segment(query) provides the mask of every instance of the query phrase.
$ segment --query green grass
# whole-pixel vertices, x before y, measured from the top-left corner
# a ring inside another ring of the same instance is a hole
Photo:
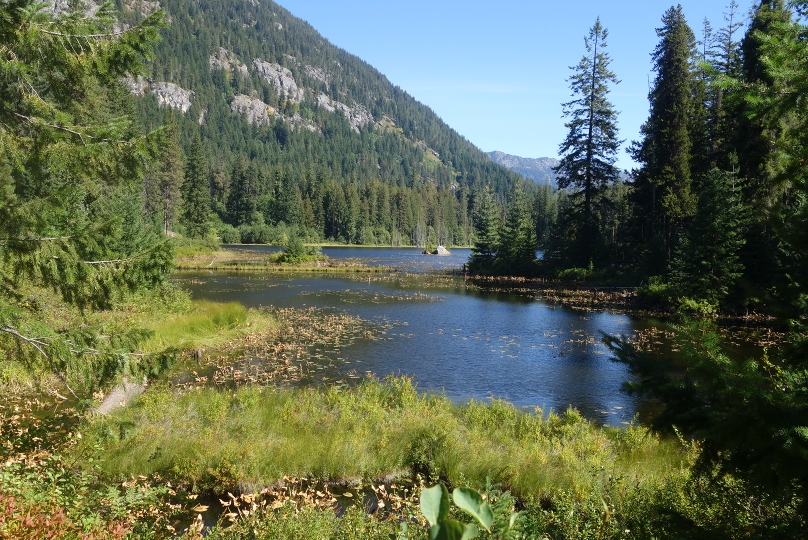
[[[339,517],[331,510],[322,510],[310,507],[297,508],[292,504],[288,503],[276,511],[261,511],[255,516],[232,527],[219,527],[206,537],[211,540],[230,540],[251,539],[274,540],[278,539],[291,540],[329,539],[338,540],[360,539],[365,540],[388,540],[391,536],[395,538],[397,523],[393,521],[381,521],[358,506],[353,506]]]
[[[187,310],[180,313],[143,321],[146,327],[151,328],[154,332],[153,336],[142,345],[143,352],[156,352],[170,348],[185,349],[215,346],[245,333],[258,330],[260,325],[266,328],[272,326],[273,322],[268,315],[253,310],[249,310],[239,303],[217,303],[206,301],[194,301]]]
[[[662,441],[640,426],[617,429],[596,427],[572,410],[547,416],[522,412],[504,402],[455,404],[443,396],[418,394],[408,378],[393,378],[383,382],[371,380],[352,391],[302,389],[280,391],[251,387],[228,392],[200,388],[180,395],[167,388],[153,388],[124,412],[88,423],[85,441],[105,447],[102,471],[114,478],[155,474],[217,492],[260,489],[287,475],[326,480],[372,479],[393,474],[421,473],[427,478],[444,478],[453,483],[484,484],[487,477],[504,485],[521,497],[538,497],[560,490],[585,494],[615,475],[637,483],[681,474],[687,457],[678,443]]]

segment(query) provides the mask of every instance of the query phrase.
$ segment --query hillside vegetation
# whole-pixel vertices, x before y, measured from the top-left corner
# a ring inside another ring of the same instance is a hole
[[[179,143],[187,150],[194,136],[199,133],[209,170],[214,230],[229,241],[282,241],[285,236],[298,234],[310,240],[333,239],[351,243],[406,244],[470,244],[473,239],[472,215],[477,191],[489,183],[502,202],[520,180],[517,175],[496,164],[424,106],[362,60],[330,44],[309,25],[273,2],[164,0],[161,4],[170,22],[155,50],[155,58],[146,77],[129,80],[131,89],[140,96],[136,105],[141,122],[153,129],[165,121],[165,109],[171,106],[178,133],[169,146]],[[179,192],[165,199],[171,179],[154,174],[155,194],[152,214],[168,213],[173,226],[180,201]],[[120,3],[119,7],[130,24],[157,6],[156,2]],[[170,156],[164,157],[163,173],[170,169]]]

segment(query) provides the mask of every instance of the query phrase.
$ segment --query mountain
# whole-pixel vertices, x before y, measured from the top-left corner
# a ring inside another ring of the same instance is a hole
[[[555,182],[556,174],[551,169],[559,164],[559,160],[554,158],[526,158],[510,155],[499,151],[487,152],[487,154],[492,161],[505,167],[538,184],[547,184],[555,186]]]
[[[363,240],[360,236],[402,237],[405,242],[461,243],[471,241],[474,194],[488,183],[504,200],[522,178],[496,163],[446,124],[430,108],[418,102],[365,61],[329,43],[308,24],[271,0],[117,0],[122,24],[132,24],[155,9],[164,8],[168,21],[147,76],[128,80],[141,121],[149,128],[160,126],[168,106],[175,110],[182,146],[187,149],[196,133],[200,134],[208,161],[215,169],[211,183],[215,209],[222,221],[238,227],[248,224],[236,221],[226,208],[234,165],[246,159],[259,179],[249,193],[256,201],[265,225],[291,224],[314,235],[354,242]]]

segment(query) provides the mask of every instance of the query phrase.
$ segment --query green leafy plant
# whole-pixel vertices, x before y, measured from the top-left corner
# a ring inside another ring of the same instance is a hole
[[[678,298],[678,303],[677,310],[681,313],[691,313],[701,315],[710,315],[716,313],[718,309],[718,305],[717,302],[712,302],[706,299],[697,299],[685,297]]]
[[[448,490],[442,482],[430,488],[422,489],[420,500],[421,511],[430,525],[429,532],[429,540],[464,540],[476,538],[479,534],[478,523],[490,534],[495,524],[494,512],[491,507],[476,490],[468,488],[455,488],[452,493],[452,501],[456,507],[472,517],[477,523],[462,523],[449,517],[451,506]],[[513,528],[519,513],[512,513],[507,524],[497,528],[502,530],[503,537]]]

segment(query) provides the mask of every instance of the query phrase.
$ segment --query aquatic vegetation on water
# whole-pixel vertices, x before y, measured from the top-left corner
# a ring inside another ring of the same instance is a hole
[[[391,324],[371,323],[349,315],[314,308],[295,309],[264,308],[259,311],[276,322],[271,332],[251,334],[230,342],[224,347],[210,351],[200,358],[182,364],[171,380],[174,385],[189,388],[207,385],[222,387],[233,387],[246,384],[269,386],[287,385],[306,381],[318,384],[333,382],[314,374],[327,365],[345,360],[339,356],[342,347],[347,347],[357,340],[367,340],[380,339]]]

